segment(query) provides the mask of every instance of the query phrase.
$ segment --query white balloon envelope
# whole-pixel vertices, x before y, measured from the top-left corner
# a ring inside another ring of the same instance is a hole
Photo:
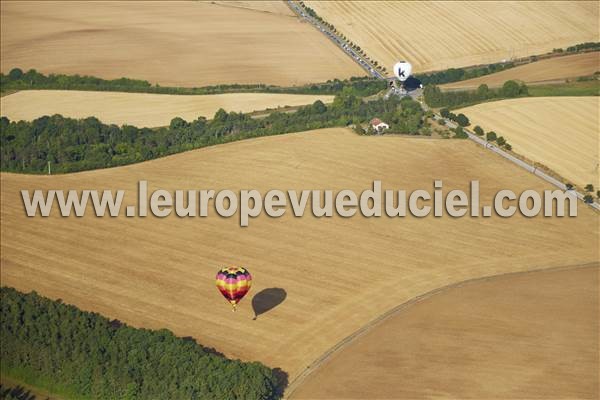
[[[404,81],[411,75],[412,71],[412,66],[409,62],[405,61],[399,61],[394,65],[393,70],[394,74],[396,78],[403,82]]]

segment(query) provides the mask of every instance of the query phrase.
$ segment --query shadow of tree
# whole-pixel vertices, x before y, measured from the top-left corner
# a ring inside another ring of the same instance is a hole
[[[275,368],[272,370],[273,374],[277,381],[277,386],[275,394],[277,396],[274,398],[282,398],[285,391],[289,383],[288,376],[287,372],[286,372],[279,368]]]
[[[203,349],[206,353],[217,356],[226,358],[226,356],[222,353],[216,350],[215,348],[211,347],[204,346],[198,343],[195,338],[194,338],[190,336],[185,336],[187,337],[181,337],[182,340],[192,342]]]
[[[38,398],[23,387],[19,385],[12,387],[8,387],[4,385],[0,384],[0,399],[13,400],[35,400]]]
[[[267,312],[271,310],[283,302],[287,298],[287,293],[284,289],[280,288],[267,288],[257,293],[252,299],[252,305],[255,316],[253,319],[256,320],[258,316]]]

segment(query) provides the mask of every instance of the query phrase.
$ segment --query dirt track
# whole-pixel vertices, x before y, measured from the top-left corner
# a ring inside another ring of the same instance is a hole
[[[479,399],[568,398],[595,399],[598,395],[598,364],[599,267],[598,263],[586,266],[557,268],[496,276],[469,281],[436,290],[402,305],[363,328],[326,358],[311,366],[310,373],[293,383],[290,389],[292,399],[365,399],[466,398]]]

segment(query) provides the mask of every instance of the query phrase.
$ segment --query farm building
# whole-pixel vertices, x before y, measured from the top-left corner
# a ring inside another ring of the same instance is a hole
[[[378,118],[373,118],[370,122],[370,124],[374,130],[378,133],[381,133],[386,130],[389,129],[389,125],[382,121]]]

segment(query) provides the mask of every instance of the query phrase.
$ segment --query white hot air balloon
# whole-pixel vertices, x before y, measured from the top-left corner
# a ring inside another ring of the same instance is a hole
[[[394,74],[399,81],[403,82],[407,79],[408,79],[412,72],[412,66],[409,62],[405,61],[399,61],[393,66],[393,70]]]

